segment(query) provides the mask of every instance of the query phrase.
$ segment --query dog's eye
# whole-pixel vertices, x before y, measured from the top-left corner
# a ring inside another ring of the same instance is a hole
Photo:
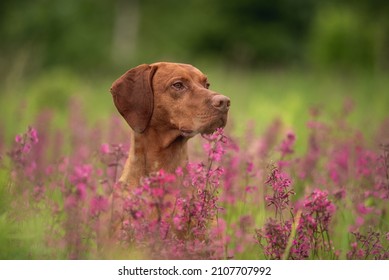
[[[183,83],[181,82],[176,82],[172,84],[172,87],[177,90],[183,90],[185,87]]]

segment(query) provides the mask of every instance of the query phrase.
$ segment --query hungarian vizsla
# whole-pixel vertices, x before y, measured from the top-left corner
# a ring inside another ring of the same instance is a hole
[[[129,156],[124,168],[120,181],[131,186],[139,186],[141,178],[161,169],[171,173],[175,171],[177,167],[186,165],[188,159],[187,150],[187,140],[199,133],[211,133],[217,128],[225,126],[231,99],[209,89],[209,83],[206,76],[196,68],[188,64],[160,62],[152,64],[143,64],[129,70],[114,82],[111,88],[114,103],[119,112],[124,118],[132,130]]]

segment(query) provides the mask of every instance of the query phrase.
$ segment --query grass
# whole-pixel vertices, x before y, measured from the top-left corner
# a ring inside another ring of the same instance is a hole
[[[347,76],[338,74],[304,72],[300,70],[292,71],[242,71],[203,67],[203,71],[208,75],[211,82],[211,88],[230,97],[232,101],[231,114],[231,123],[235,132],[240,135],[244,132],[249,120],[254,120],[256,124],[255,130],[262,133],[267,125],[276,118],[280,118],[289,128],[293,128],[299,135],[306,136],[306,130],[305,123],[309,116],[309,110],[314,106],[323,109],[325,117],[329,119],[336,118],[344,102],[348,98],[354,102],[355,108],[350,117],[350,122],[358,128],[363,128],[370,136],[375,130],[374,124],[387,117],[386,113],[389,97],[386,92],[389,82],[385,77],[385,73],[374,74],[356,74]],[[71,99],[78,98],[82,103],[82,114],[90,123],[103,122],[115,111],[109,92],[110,84],[118,77],[80,77],[69,71],[62,69],[56,69],[36,75],[33,79],[24,79],[23,77],[13,78],[13,82],[3,83],[0,108],[3,113],[3,119],[2,124],[5,128],[5,136],[8,144],[14,134],[19,133],[43,110],[50,110],[54,112],[55,123],[56,127],[64,127],[69,116],[68,104]]]

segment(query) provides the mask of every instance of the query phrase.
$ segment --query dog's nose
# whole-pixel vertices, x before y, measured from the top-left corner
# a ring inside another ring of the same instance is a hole
[[[230,104],[230,99],[227,97],[223,95],[216,95],[212,97],[212,105],[217,109],[223,112],[225,112],[229,110]]]

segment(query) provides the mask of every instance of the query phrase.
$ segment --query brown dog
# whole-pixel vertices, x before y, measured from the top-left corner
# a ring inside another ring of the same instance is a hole
[[[177,167],[186,165],[188,159],[187,152],[187,140],[199,133],[211,133],[217,128],[225,126],[230,103],[230,99],[209,89],[209,84],[206,76],[196,68],[187,64],[182,64],[161,62],[148,65],[142,64],[128,71],[113,83],[111,90],[115,106],[133,130],[131,137],[131,146],[128,159],[125,165],[120,181],[131,186],[138,186],[142,177],[147,176],[151,173],[162,169],[173,174]]]

